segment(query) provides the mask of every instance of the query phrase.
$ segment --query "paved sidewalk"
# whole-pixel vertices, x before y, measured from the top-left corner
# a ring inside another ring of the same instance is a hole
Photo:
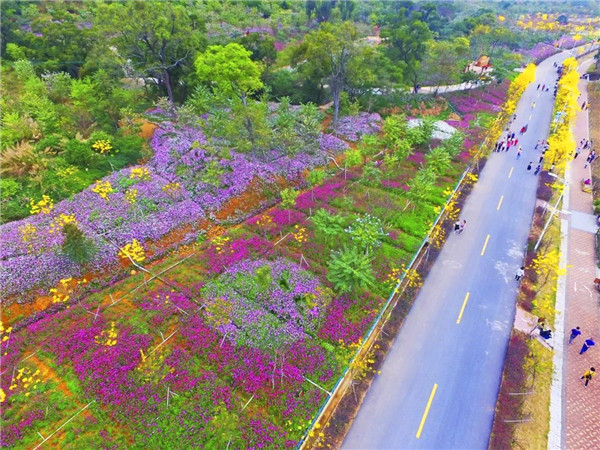
[[[595,239],[592,211],[592,195],[582,191],[580,185],[582,179],[590,177],[590,168],[584,168],[587,149],[571,163],[569,180],[570,184],[569,205],[572,214],[563,216],[569,223],[567,260],[569,265],[566,282],[565,338],[567,340],[571,329],[577,326],[581,327],[582,335],[577,338],[571,346],[565,342],[563,381],[564,385],[563,446],[568,449],[600,449],[600,423],[598,416],[600,409],[600,375],[596,376],[585,388],[580,376],[593,365],[600,374],[600,297],[594,286],[593,281],[596,276]],[[576,142],[588,137],[588,113],[579,111],[574,129]],[[597,344],[582,355],[579,354],[583,341],[593,336]],[[579,86],[582,93],[578,103],[587,102],[587,81],[581,80]]]

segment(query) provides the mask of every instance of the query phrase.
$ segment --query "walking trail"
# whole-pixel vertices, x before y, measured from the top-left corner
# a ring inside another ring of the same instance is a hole
[[[564,206],[570,210],[563,215],[562,230],[568,230],[566,240],[567,254],[567,273],[565,289],[565,317],[563,351],[557,348],[558,358],[562,358],[563,368],[555,374],[555,382],[560,390],[561,375],[564,399],[552,399],[551,410],[558,413],[557,418],[562,411],[562,419],[559,426],[554,427],[554,437],[551,433],[549,444],[551,450],[562,448],[573,449],[600,449],[600,422],[597,415],[600,410],[600,375],[593,378],[588,387],[584,387],[581,375],[592,366],[600,373],[600,315],[599,296],[592,281],[596,278],[595,235],[597,228],[595,218],[592,214],[592,195],[581,190],[581,180],[591,177],[591,168],[584,168],[588,150],[583,150],[580,156],[572,161],[567,179],[570,185],[568,203]],[[574,131],[576,143],[589,138],[588,112],[579,110]],[[570,346],[566,343],[571,329],[577,326],[581,328],[582,333]],[[582,94],[578,101],[580,107],[583,102],[587,102],[587,80],[580,80],[579,87]],[[592,336],[597,344],[582,355],[578,354],[584,341]],[[581,72],[585,73],[588,64],[584,63]]]

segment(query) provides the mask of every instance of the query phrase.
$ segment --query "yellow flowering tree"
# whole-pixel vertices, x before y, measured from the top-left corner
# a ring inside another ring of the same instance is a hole
[[[554,171],[562,174],[568,160],[573,153],[576,145],[571,129],[575,121],[578,103],[577,100],[580,93],[578,88],[579,76],[577,69],[578,64],[575,58],[569,57],[563,63],[563,75],[559,81],[554,111],[555,117],[555,121],[548,139],[548,148],[544,162],[544,168],[548,169],[554,164]]]
[[[539,290],[549,281],[554,283],[558,277],[562,273],[559,268],[560,254],[557,249],[552,249],[545,252],[540,252],[532,261],[530,267],[534,270],[538,277],[538,282]]]

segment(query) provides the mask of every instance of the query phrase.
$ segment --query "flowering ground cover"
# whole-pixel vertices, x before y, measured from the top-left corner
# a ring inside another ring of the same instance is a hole
[[[380,132],[380,125],[381,117],[376,113],[370,113],[362,112],[355,116],[349,116],[341,117],[338,121],[336,132],[337,135],[347,140],[354,142],[359,140],[364,135],[376,134]]]
[[[197,254],[165,274],[168,285],[153,279],[142,289],[124,299],[132,280],[121,281],[108,289],[88,296],[77,305],[32,324],[1,343],[6,366],[15,367],[15,378],[10,370],[3,373],[0,384],[5,395],[3,446],[36,445],[39,431],[44,437],[93,399],[94,403],[72,421],[71,430],[55,438],[65,445],[77,438],[77,445],[96,444],[119,447],[178,447],[183,442],[200,442],[215,449],[228,445],[250,448],[279,448],[295,446],[315,412],[341,374],[356,345],[376,315],[399,272],[400,264],[409,260],[428,227],[413,228],[407,223],[420,217],[428,222],[436,215],[435,206],[445,200],[439,185],[436,203],[420,211],[400,211],[405,202],[403,188],[371,186],[360,178],[362,170],[356,167],[351,174],[340,174],[299,197],[291,211],[275,208],[247,220],[242,227],[204,242]],[[374,250],[373,268],[377,282],[372,290],[358,295],[338,295],[326,280],[329,251],[353,240],[350,230],[369,213],[376,213],[380,207],[395,214],[382,223],[381,241]],[[334,241],[317,230],[308,215],[315,208],[325,208],[340,215],[344,223],[341,233]],[[411,175],[405,169],[414,163],[408,160],[406,167],[389,168],[388,181],[405,184]],[[156,273],[172,264],[176,258],[170,257],[151,269]],[[65,405],[46,416],[45,405]],[[35,358],[24,364],[18,362],[35,351]]]
[[[536,61],[540,61],[559,52],[559,50],[556,46],[546,43],[538,43],[530,50],[524,53],[529,56]]]
[[[0,254],[0,284],[3,297],[10,297],[27,291],[48,289],[63,279],[81,275],[86,271],[100,271],[119,263],[118,250],[135,240],[148,250],[149,244],[187,226],[192,225],[176,245],[193,239],[200,223],[206,216],[213,215],[232,200],[251,190],[262,189],[248,206],[250,211],[256,211],[269,202],[266,186],[272,186],[271,198],[278,192],[277,183],[298,183],[304,170],[325,164],[328,156],[347,148],[347,142],[328,134],[322,134],[318,142],[320,148],[310,148],[293,156],[283,155],[273,151],[263,160],[231,151],[228,157],[220,157],[206,150],[207,140],[201,128],[179,127],[166,121],[155,131],[151,144],[155,154],[148,164],[122,170],[112,174],[71,198],[53,205],[50,199],[31,203],[37,214],[26,219],[4,225],[0,228],[3,244]],[[95,251],[91,262],[84,268],[70,260],[61,250],[64,237],[61,231],[66,222],[75,223],[89,240]],[[247,218],[248,211],[236,208],[228,215],[218,217],[225,221]],[[169,248],[154,248],[148,257],[158,256]]]
[[[38,320],[15,331],[8,325],[0,330],[0,349],[5,369],[0,376],[3,430],[1,446],[32,447],[48,436],[52,445],[123,448],[177,448],[193,446],[208,448],[294,448],[347,365],[407,264],[419,246],[465,165],[461,154],[455,156],[416,208],[410,195],[414,174],[430,161],[424,145],[404,160],[384,159],[331,174],[286,206],[278,205],[246,219],[241,225],[224,230],[213,225],[194,246],[149,265],[139,259],[157,278],[139,271],[102,289],[97,286],[76,302],[66,301],[75,281],[63,279],[68,273],[58,271],[55,277],[62,278],[53,295],[67,306],[59,311],[39,314]],[[165,124],[155,136],[155,158],[146,165],[116,173],[74,198],[19,224],[6,261],[25,256],[57,255],[60,237],[40,237],[30,229],[57,230],[73,219],[90,234],[109,265],[118,259],[118,248],[131,243],[128,253],[134,261],[170,230],[169,214],[186,213],[192,224],[220,211],[228,201],[241,197],[255,179],[274,182],[303,177],[302,170],[319,164],[318,155],[304,154],[267,164],[238,155],[218,160],[204,149],[201,130],[177,129]],[[320,146],[333,152],[346,149],[347,143],[332,135],[322,135]],[[343,266],[355,260],[364,261],[362,280],[349,280]],[[143,237],[124,225],[156,220]],[[203,175],[217,167],[221,184],[209,183]],[[254,177],[239,176],[240,188],[236,188],[235,166],[249,171]],[[141,251],[132,243],[135,238],[144,243]],[[53,434],[62,424],[73,417],[67,426]],[[491,98],[480,96],[476,101],[484,103]],[[85,215],[75,205],[85,205]],[[59,259],[47,263],[59,266]],[[198,233],[191,228],[190,239]]]

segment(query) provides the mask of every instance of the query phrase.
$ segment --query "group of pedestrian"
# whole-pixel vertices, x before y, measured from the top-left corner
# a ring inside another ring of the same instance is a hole
[[[454,225],[454,232],[457,234],[462,234],[466,226],[466,220],[460,220],[460,219],[456,221]]]
[[[594,149],[592,149],[588,154],[588,155],[586,159],[586,163],[584,164],[584,168],[586,168],[591,164],[593,163],[596,158],[596,153]]]
[[[539,92],[541,87],[541,92],[548,92],[549,90],[549,85],[548,87],[544,84],[539,84],[538,83],[536,91],[537,89]]]
[[[534,171],[534,175],[538,175],[540,173],[541,169],[542,168],[541,163],[538,163]],[[533,166],[533,161],[530,161],[527,167],[527,171],[529,174],[532,170]],[[542,156],[540,159],[540,162],[543,158]]]
[[[589,367],[591,368],[584,372],[580,379],[585,380],[584,385],[586,388],[595,374],[595,367]],[[596,346],[592,336],[584,341],[580,350],[579,353],[581,355],[587,352],[591,347]],[[580,327],[576,326],[575,328],[571,329],[568,344],[571,345],[576,338],[582,334]]]

